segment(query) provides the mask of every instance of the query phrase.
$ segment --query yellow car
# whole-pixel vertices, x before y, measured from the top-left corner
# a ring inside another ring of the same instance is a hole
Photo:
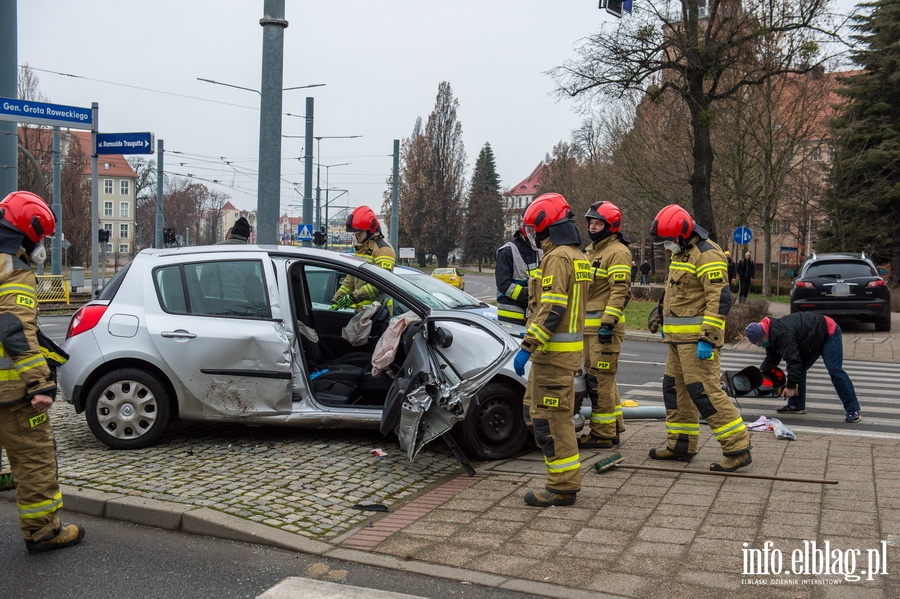
[[[433,271],[431,276],[459,289],[464,290],[465,281],[463,273],[458,268],[438,268]]]

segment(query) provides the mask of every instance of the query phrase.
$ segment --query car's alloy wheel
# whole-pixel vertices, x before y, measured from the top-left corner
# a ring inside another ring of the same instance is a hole
[[[481,460],[496,460],[510,458],[520,452],[528,441],[529,433],[524,422],[522,410],[522,393],[511,386],[494,382],[487,385],[479,391],[469,407],[464,421],[458,425],[456,429],[467,455],[471,458]]]
[[[170,420],[170,400],[165,388],[155,376],[135,368],[126,368],[113,371],[100,378],[92,387],[86,402],[86,417],[90,429],[101,442],[114,449],[136,449],[150,446],[163,434]]]

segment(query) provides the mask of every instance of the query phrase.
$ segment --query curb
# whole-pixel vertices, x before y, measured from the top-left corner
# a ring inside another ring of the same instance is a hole
[[[205,507],[191,506],[122,494],[114,494],[60,484],[66,512],[86,514],[94,517],[120,521],[167,530],[265,546],[370,566],[420,574],[454,581],[560,599],[626,599],[621,596],[584,591],[563,586],[518,579],[439,564],[410,560],[401,560],[391,556],[352,549],[310,539],[259,523],[249,521]],[[15,503],[15,491],[0,492],[0,498]],[[346,539],[363,529],[357,528],[338,538]]]

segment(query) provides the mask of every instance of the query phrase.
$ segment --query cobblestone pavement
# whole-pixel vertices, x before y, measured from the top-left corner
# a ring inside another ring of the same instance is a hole
[[[437,441],[434,450],[425,447],[411,466],[394,438],[386,438],[377,431],[315,430],[275,427],[248,427],[239,425],[175,423],[156,445],[137,451],[108,450],[89,430],[83,414],[77,415],[70,404],[56,402],[51,413],[58,447],[59,479],[65,485],[113,494],[122,494],[213,509],[312,539],[328,540],[364,523],[373,513],[352,508],[356,504],[382,503],[391,509],[460,471],[459,462]],[[375,448],[382,448],[389,455],[380,459],[369,452]]]

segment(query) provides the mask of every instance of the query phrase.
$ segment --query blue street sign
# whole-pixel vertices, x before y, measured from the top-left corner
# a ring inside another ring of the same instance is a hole
[[[96,153],[99,155],[108,154],[117,154],[121,155],[130,154],[152,154],[154,151],[154,137],[152,133],[148,132],[134,132],[130,133],[97,133],[97,149]]]
[[[752,231],[748,227],[740,226],[735,229],[733,234],[733,238],[736,244],[741,245],[746,245],[752,240],[753,236]]]
[[[297,238],[301,241],[310,241],[313,239],[312,226],[310,225],[304,225],[300,224],[302,225],[298,225],[298,234]]]
[[[21,100],[6,98],[0,98],[0,121],[10,121],[22,123],[36,124],[84,129],[92,129],[92,109],[51,104],[26,100]]]
[[[780,246],[780,252],[785,253],[794,253],[798,252],[798,247],[790,246]]]

